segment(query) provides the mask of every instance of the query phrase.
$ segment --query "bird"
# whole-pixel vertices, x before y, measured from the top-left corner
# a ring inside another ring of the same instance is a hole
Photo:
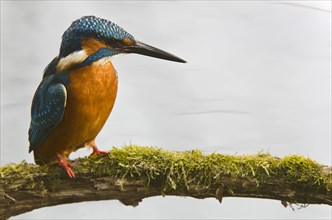
[[[68,29],[63,33],[59,53],[44,69],[42,80],[36,90],[32,100],[30,125],[28,133],[29,145],[29,153],[33,151],[35,163],[40,165],[49,164],[57,164],[64,169],[69,178],[75,178],[72,165],[68,160],[70,154],[80,148],[90,146],[93,150],[91,155],[107,155],[107,152],[98,150],[95,139],[102,129],[112,110],[117,96],[118,82],[117,72],[110,60],[120,54],[128,54],[133,53],[176,62],[185,63],[186,61],[172,54],[149,45],[135,39],[132,35],[116,24],[108,20],[91,15],[82,17],[72,22]]]

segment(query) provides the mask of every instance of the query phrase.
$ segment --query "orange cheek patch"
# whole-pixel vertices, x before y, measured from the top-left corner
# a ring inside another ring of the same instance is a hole
[[[84,39],[82,42],[82,49],[86,52],[88,56],[96,52],[100,49],[102,48],[106,48],[108,46],[103,42],[99,41],[95,39]]]
[[[127,45],[132,45],[133,43],[131,39],[127,38],[126,37],[123,41],[124,44]]]

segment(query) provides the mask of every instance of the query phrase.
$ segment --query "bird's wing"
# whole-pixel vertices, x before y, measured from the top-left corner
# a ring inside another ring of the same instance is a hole
[[[57,125],[61,122],[64,112],[66,104],[67,94],[66,89],[64,85],[60,83],[53,83],[53,75],[44,79],[39,86],[34,96],[31,109],[31,120],[29,132],[29,141],[30,143],[29,152],[38,148]]]
[[[43,79],[47,77],[56,73],[56,67],[59,61],[59,58],[57,57],[55,57],[46,67],[44,70],[43,77]]]

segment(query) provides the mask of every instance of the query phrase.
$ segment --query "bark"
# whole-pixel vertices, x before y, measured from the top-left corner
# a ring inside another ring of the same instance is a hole
[[[258,174],[259,169],[255,167],[251,168],[253,172],[249,175],[245,175],[243,170],[239,173],[227,173],[220,164],[211,159],[221,157],[208,157],[203,155],[191,158],[193,164],[198,163],[197,167],[186,166],[178,161],[183,161],[182,153],[172,152],[172,156],[166,160],[173,164],[180,164],[178,173],[174,170],[166,168],[164,173],[157,163],[149,163],[150,167],[146,165],[151,158],[147,157],[144,165],[140,164],[143,157],[137,157],[126,164],[122,161],[115,159],[119,154],[112,158],[105,159],[95,158],[79,159],[73,162],[76,175],[75,179],[68,178],[63,170],[56,166],[46,167],[23,163],[15,165],[8,165],[1,168],[0,208],[1,208],[0,218],[4,219],[39,208],[61,204],[91,201],[117,199],[126,205],[137,206],[145,198],[155,196],[166,195],[187,196],[199,199],[210,198],[215,198],[221,203],[224,197],[244,197],[280,200],[282,205],[286,206],[291,203],[314,204],[323,204],[332,205],[331,182],[332,171],[331,167],[319,165],[314,173],[319,173],[320,177],[314,178],[314,183],[309,180],[301,181],[304,177],[301,172],[307,172],[307,168],[302,170],[298,168],[294,181],[290,181],[289,172],[285,172],[290,167],[283,167],[283,160],[275,157],[262,158],[258,156],[257,163],[268,161],[272,158],[280,167],[280,174],[270,168]],[[206,160],[212,161],[211,166],[205,169],[199,163]],[[231,156],[236,160],[240,158],[243,164],[251,162],[244,159],[240,156]],[[155,157],[163,161],[165,156],[157,153]],[[109,167],[114,167],[111,172],[102,170]],[[159,164],[168,168],[171,165]],[[220,167],[215,167],[218,163]]]

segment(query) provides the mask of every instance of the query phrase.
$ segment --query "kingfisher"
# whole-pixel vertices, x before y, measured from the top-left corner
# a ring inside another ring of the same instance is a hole
[[[105,152],[98,150],[95,140],[111,113],[117,95],[118,81],[117,73],[113,66],[111,59],[116,55],[134,53],[182,63],[187,62],[174,55],[139,41],[122,28],[111,21],[93,16],[84,16],[74,21],[63,34],[59,53],[45,68],[42,79],[33,97],[31,109],[31,119],[29,131],[29,153],[33,151],[36,164],[47,164],[58,163],[66,172],[70,178],[76,177],[67,158],[71,153],[82,147],[89,146],[93,149],[91,155],[108,155]]]

